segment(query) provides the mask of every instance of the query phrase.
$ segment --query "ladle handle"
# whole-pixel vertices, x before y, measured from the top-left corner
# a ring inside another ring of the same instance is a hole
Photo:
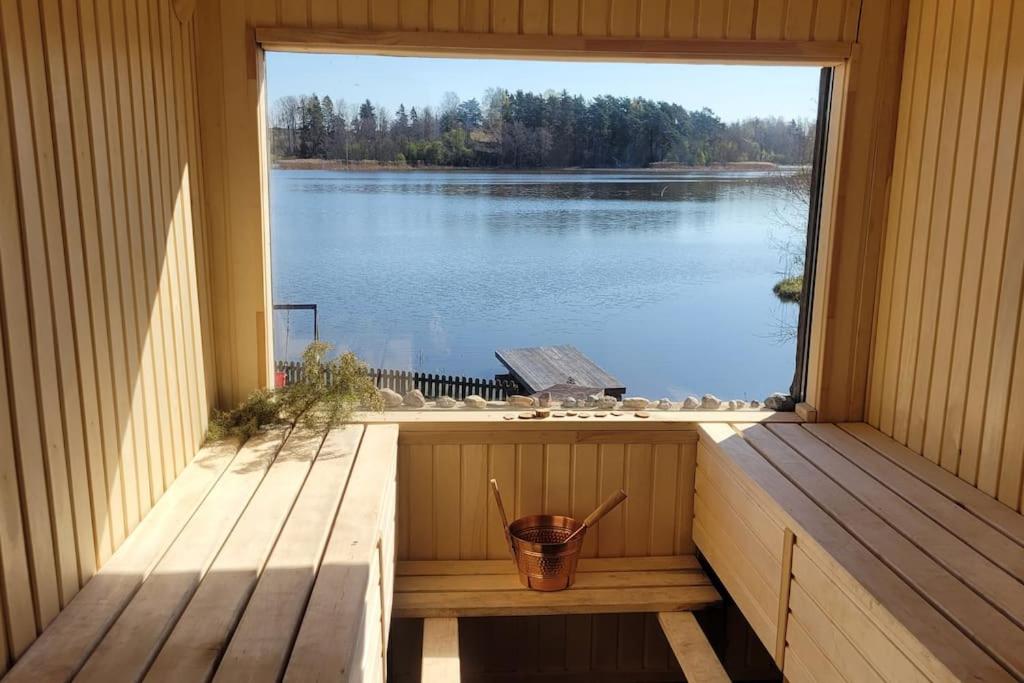
[[[503,527],[503,531],[514,563],[516,563],[516,557],[510,534],[509,525],[496,479],[491,478],[490,484],[500,516]]]
[[[587,527],[593,526],[604,516],[620,504],[627,498],[627,493],[621,489],[611,495],[596,509],[584,520],[583,525]]]
[[[586,531],[590,527],[596,524],[604,516],[627,498],[627,494],[621,489],[607,498],[598,508],[594,510],[574,532],[567,537],[563,543],[567,543]]]

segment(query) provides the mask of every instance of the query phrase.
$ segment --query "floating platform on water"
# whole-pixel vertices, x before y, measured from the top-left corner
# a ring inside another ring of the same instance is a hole
[[[603,390],[605,394],[621,398],[626,390],[622,382],[610,374],[572,345],[549,346],[500,349],[495,352],[495,356],[508,369],[510,376],[518,382],[526,395],[546,390],[556,385],[571,384]]]

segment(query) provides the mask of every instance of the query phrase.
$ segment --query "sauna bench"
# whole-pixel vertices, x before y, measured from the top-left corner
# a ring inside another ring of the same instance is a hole
[[[790,681],[1001,681],[1024,680],[1024,517],[865,424],[750,424],[737,422],[700,424],[695,482],[694,541]]]
[[[616,558],[580,558],[574,585],[570,589],[554,592],[532,591],[522,586],[511,560],[401,561],[397,563],[393,615],[397,618],[470,617],[663,612],[696,610],[720,602],[720,597],[694,556]]]
[[[326,431],[278,426],[261,432],[239,447],[238,442],[204,446],[100,571],[84,587],[17,662],[3,682],[114,681],[293,681],[357,679],[383,681],[394,565],[395,508],[398,429],[393,425],[350,425]]]

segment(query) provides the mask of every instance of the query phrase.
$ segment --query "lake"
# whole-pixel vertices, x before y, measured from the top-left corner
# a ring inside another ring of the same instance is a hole
[[[628,394],[677,399],[709,392],[724,398],[761,399],[775,391],[788,391],[795,367],[795,340],[782,332],[796,324],[797,305],[781,303],[771,291],[784,263],[773,236],[780,235],[780,218],[803,210],[779,190],[779,171],[531,173],[447,171],[314,171],[274,169],[271,173],[273,303],[315,303],[319,305],[321,338],[356,353],[371,366],[488,378],[504,371],[493,355],[496,348],[572,344],[625,384]],[[276,359],[295,359],[313,335],[310,313],[276,311],[274,317]]]

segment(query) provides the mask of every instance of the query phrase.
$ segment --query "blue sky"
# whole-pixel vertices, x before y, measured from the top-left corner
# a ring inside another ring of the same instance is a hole
[[[638,96],[677,103],[688,109],[711,108],[726,122],[753,116],[776,116],[814,119],[816,112],[819,68],[811,67],[738,66],[461,59],[270,53],[267,60],[268,94],[271,102],[284,95],[316,94],[344,99],[349,106],[367,99],[394,111],[401,102],[409,106],[439,105],[444,92],[453,91],[462,99],[480,98],[487,88],[499,86],[511,90],[521,89],[536,92],[565,89],[589,98],[597,95]]]

